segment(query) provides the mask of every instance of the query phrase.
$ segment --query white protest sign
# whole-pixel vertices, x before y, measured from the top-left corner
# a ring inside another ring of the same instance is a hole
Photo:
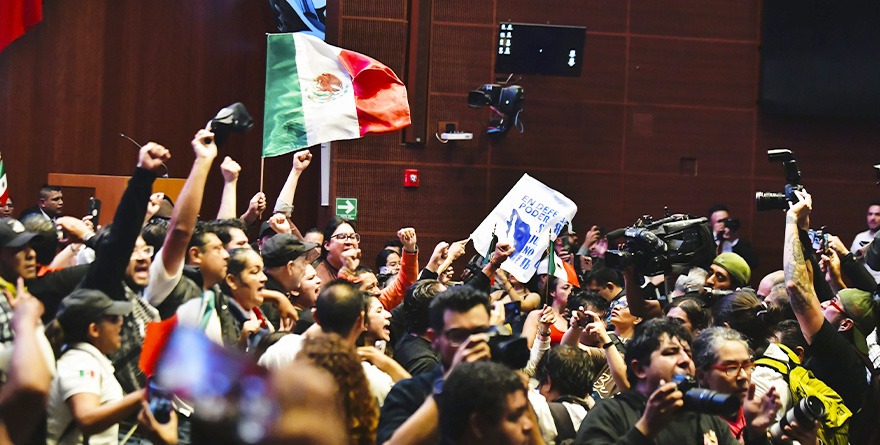
[[[551,240],[555,240],[564,226],[569,225],[577,210],[576,204],[565,196],[526,174],[521,178],[470,236],[478,253],[485,255],[491,244],[493,228],[500,242],[510,243],[515,249],[515,253],[502,264],[501,268],[510,273],[522,282],[527,282],[535,273],[539,262],[546,251]]]

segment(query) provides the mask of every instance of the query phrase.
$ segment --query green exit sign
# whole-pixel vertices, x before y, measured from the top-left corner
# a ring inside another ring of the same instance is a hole
[[[357,219],[357,198],[336,198],[336,216],[344,219],[353,220]]]

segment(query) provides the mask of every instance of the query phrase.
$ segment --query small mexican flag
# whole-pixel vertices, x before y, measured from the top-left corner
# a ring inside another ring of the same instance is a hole
[[[7,178],[5,170],[4,163],[2,158],[2,154],[0,154],[0,206],[5,206],[8,199],[8,191]]]
[[[395,131],[410,125],[410,114],[405,86],[390,68],[367,56],[332,46],[313,36],[301,33],[267,34],[267,53],[265,101],[265,116],[262,157],[271,157],[326,142],[359,138],[368,133],[381,133]]]

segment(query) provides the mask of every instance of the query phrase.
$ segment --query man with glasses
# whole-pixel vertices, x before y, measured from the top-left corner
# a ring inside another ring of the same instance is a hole
[[[842,289],[833,300],[820,303],[813,285],[813,276],[805,258],[811,254],[809,243],[805,247],[801,240],[808,229],[812,202],[811,195],[802,191],[795,191],[798,201],[789,209],[786,216],[784,253],[783,258],[785,279],[791,305],[805,338],[810,346],[811,358],[804,363],[804,367],[812,371],[817,378],[823,381],[840,395],[847,407],[854,413],[850,425],[849,443],[875,443],[880,433],[877,420],[880,415],[877,396],[870,391],[873,368],[867,360],[868,350],[865,337],[877,327],[877,313],[876,304],[869,293],[856,289]]]
[[[633,388],[597,404],[585,418],[578,432],[575,443],[590,444],[637,444],[650,443],[658,445],[698,444],[733,445],[739,443],[723,420],[717,416],[682,409],[684,395],[672,380],[678,374],[693,375],[694,365],[690,353],[690,334],[676,321],[663,317],[649,320],[639,325],[633,338],[628,345],[625,357],[627,365],[627,377]],[[765,430],[776,411],[775,400],[772,408],[762,413],[763,418],[749,425],[753,430],[745,435],[745,444],[762,444],[769,443]],[[717,371],[726,376],[728,368],[747,369],[751,366],[747,357],[745,362],[723,364],[724,370]]]
[[[389,440],[393,443],[411,443],[413,438],[411,427],[419,432],[425,431],[407,420],[426,403],[436,382],[446,375],[459,363],[488,359],[490,355],[486,332],[490,326],[489,318],[490,310],[488,294],[469,286],[456,286],[434,296],[429,308],[429,326],[425,334],[439,355],[440,365],[433,370],[402,381],[395,385],[389,393],[381,410],[377,435],[377,443],[384,443]],[[433,423],[427,427],[436,430],[436,416]],[[437,414],[435,405],[433,413]]]

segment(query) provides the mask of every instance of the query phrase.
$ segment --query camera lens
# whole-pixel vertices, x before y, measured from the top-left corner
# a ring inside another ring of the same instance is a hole
[[[755,195],[756,211],[780,210],[784,210],[788,209],[788,201],[783,193],[767,192],[762,192],[758,191]]]
[[[788,410],[782,418],[770,428],[770,435],[773,442],[777,444],[784,445],[791,444],[791,440],[785,440],[781,437],[785,434],[784,427],[795,421],[800,425],[807,425],[819,420],[823,420],[826,415],[826,409],[824,403],[817,396],[808,396]]]
[[[735,412],[739,410],[741,404],[739,398],[734,394],[727,394],[700,388],[697,387],[697,383],[692,377],[685,374],[679,374],[674,377],[673,381],[678,385],[678,389],[683,392],[683,398],[684,404],[683,409],[701,413],[719,415],[727,415]]]

